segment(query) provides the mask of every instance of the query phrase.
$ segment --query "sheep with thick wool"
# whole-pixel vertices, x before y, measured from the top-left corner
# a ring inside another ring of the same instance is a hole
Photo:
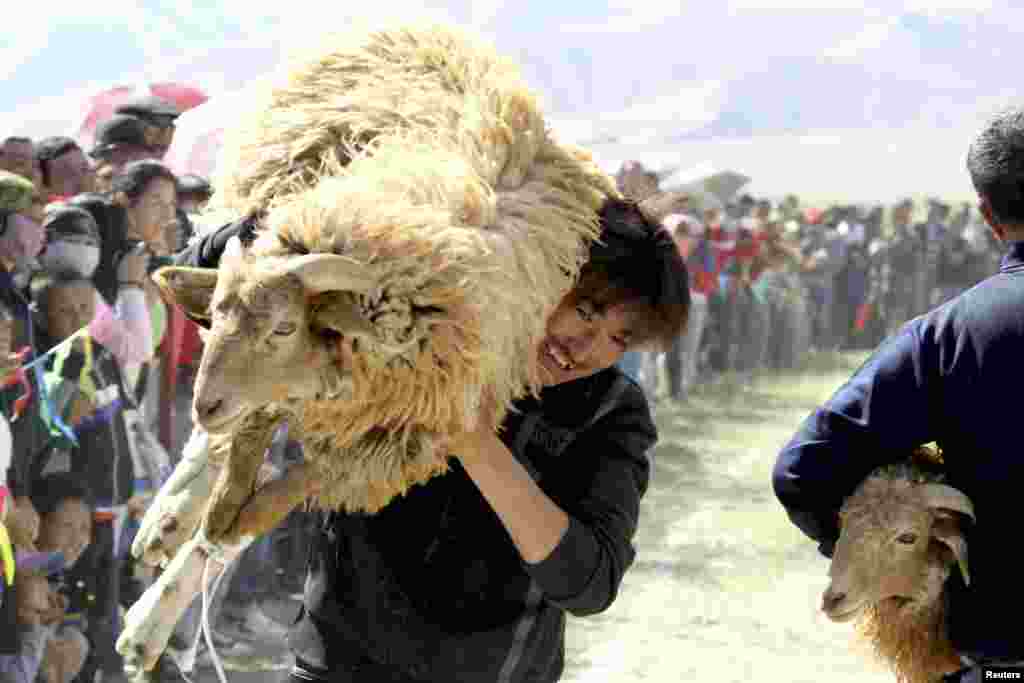
[[[558,143],[546,128],[538,103],[513,65],[471,37],[444,27],[413,27],[355,33],[293,68],[287,82],[275,88],[226,138],[210,216],[257,216],[254,240],[229,242],[217,270],[166,268],[155,276],[163,292],[193,315],[210,321],[194,391],[196,430],[177,469],[155,500],[132,549],[136,556],[167,567],[160,579],[129,612],[118,649],[135,672],[152,668],[181,613],[198,593],[207,557],[224,563],[307,498],[323,508],[374,513],[410,487],[446,471],[446,437],[475,428],[479,420],[496,429],[513,401],[541,389],[537,351],[547,318],[571,287],[599,230],[598,211],[607,197],[617,195],[613,183],[583,152]],[[262,481],[259,468],[274,429],[286,419],[304,446],[306,460],[277,481]]]

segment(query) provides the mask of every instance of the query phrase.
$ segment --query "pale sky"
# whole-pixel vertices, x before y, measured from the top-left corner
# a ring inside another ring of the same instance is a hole
[[[521,63],[530,83],[541,93],[558,132],[590,146],[611,171],[626,157],[660,166],[713,166],[734,168],[755,178],[750,189],[768,194],[791,191],[813,195],[889,200],[907,194],[971,195],[962,157],[981,115],[1017,97],[1016,68],[1024,52],[1016,27],[1024,25],[1024,8],[997,1],[911,0],[861,3],[850,0],[725,0],[685,2],[569,0],[499,4],[490,1],[458,0],[421,11],[422,1],[380,0],[370,3],[246,0],[199,2],[184,0],[105,0],[19,4],[16,25],[6,27],[0,42],[0,71],[4,95],[0,109],[0,134],[65,134],[76,129],[85,97],[112,85],[167,79],[194,83],[213,95],[235,89],[274,67],[281,53],[325,30],[344,28],[358,8],[377,17],[425,15],[476,27]]]

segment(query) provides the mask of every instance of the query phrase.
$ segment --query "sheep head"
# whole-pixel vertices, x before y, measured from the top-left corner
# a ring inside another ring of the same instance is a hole
[[[868,607],[883,604],[904,611],[931,608],[936,602],[954,563],[958,565],[965,582],[969,582],[966,542],[962,525],[964,515],[974,520],[973,505],[963,493],[945,484],[910,480],[898,473],[887,476],[879,473],[868,477],[853,495],[847,499],[840,513],[841,533],[836,545],[829,572],[830,582],[822,597],[822,609],[832,621],[842,622],[854,619]]]
[[[227,244],[219,270],[171,267],[159,270],[153,277],[164,292],[193,316],[209,320],[210,328],[203,333],[205,346],[194,389],[193,420],[209,432],[229,431],[249,411],[269,403],[337,395],[344,391],[344,369],[339,363],[338,342],[341,335],[355,338],[372,335],[369,323],[360,315],[357,296],[371,290],[373,285],[360,263],[338,254],[316,254],[252,261],[236,237]]]

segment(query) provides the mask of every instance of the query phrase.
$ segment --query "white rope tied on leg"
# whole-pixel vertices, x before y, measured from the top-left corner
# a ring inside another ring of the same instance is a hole
[[[220,658],[216,651],[212,636],[212,631],[209,621],[209,612],[210,604],[217,591],[230,563],[237,557],[237,553],[232,557],[218,544],[209,542],[201,528],[197,532],[196,539],[197,547],[205,555],[202,582],[202,598],[200,627],[208,649],[216,672],[221,683],[228,683],[226,675]],[[209,571],[211,560],[221,565],[221,571],[214,581],[214,585],[209,587]]]

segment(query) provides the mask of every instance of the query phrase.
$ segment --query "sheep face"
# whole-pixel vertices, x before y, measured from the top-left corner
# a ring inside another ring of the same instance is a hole
[[[898,478],[870,477],[846,503],[840,513],[841,535],[836,545],[829,573],[831,580],[822,597],[822,609],[831,620],[841,622],[856,618],[866,607],[886,603],[888,607],[903,610],[925,609],[935,604],[953,564],[957,563],[968,582],[966,544],[961,526],[960,513],[974,517],[970,501],[960,492],[946,485],[931,483],[921,484]]]
[[[219,271],[168,267],[157,272],[156,282],[191,314],[208,319],[211,327],[204,334],[204,351],[194,389],[193,420],[205,430],[216,433],[229,431],[251,410],[271,403],[339,395],[345,388],[345,373],[338,361],[338,339],[343,330],[354,336],[368,329],[359,316],[353,292],[330,289],[324,282],[359,289],[369,285],[357,275],[346,278],[345,272],[353,272],[351,260],[335,255],[316,255],[293,258],[285,262],[266,258],[257,265],[249,262],[237,238],[231,241],[223,254]],[[323,325],[325,315],[334,325]]]

